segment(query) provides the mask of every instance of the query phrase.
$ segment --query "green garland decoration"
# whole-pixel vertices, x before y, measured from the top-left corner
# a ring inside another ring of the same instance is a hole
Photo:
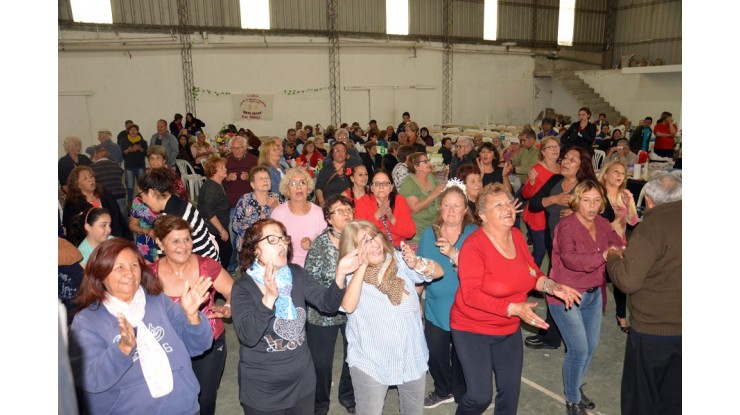
[[[294,90],[296,89],[284,90],[282,91],[284,95],[293,96],[307,93],[318,92],[324,90],[328,90],[331,88],[328,86],[324,87],[318,88],[310,88],[302,90]]]
[[[231,95],[231,93],[229,92],[215,91],[195,86],[193,86],[192,91],[193,97],[196,101],[197,100],[199,95],[203,93],[210,95],[218,96],[227,95]]]

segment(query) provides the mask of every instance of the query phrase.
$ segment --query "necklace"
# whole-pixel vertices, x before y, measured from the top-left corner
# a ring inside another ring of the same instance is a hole
[[[186,266],[183,267],[179,272],[175,270],[175,269],[171,262],[167,259],[167,263],[170,268],[174,274],[178,279],[182,279],[183,277],[184,271]]]
[[[494,246],[503,257],[507,259],[512,259],[516,256],[511,256],[507,255],[504,251],[498,244],[492,235],[488,233],[488,232],[484,230],[489,239],[493,244]]]

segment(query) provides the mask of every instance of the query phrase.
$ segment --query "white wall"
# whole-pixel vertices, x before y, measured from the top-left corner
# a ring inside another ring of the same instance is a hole
[[[663,111],[671,112],[677,125],[681,127],[682,99],[682,72],[676,72],[639,74],[626,74],[619,70],[576,71],[576,73],[598,93],[622,114],[632,121],[634,125],[646,116],[652,116],[655,123]]]
[[[170,37],[160,34],[102,33],[62,31],[58,56],[59,120],[59,155],[64,154],[60,143],[66,135],[77,135],[83,140],[83,147],[94,144],[97,129],[108,128],[117,135],[127,118],[136,121],[147,140],[154,132],[157,119],[162,118],[170,121],[175,113],[185,113],[179,45]],[[302,90],[328,87],[328,44],[326,38],[239,36],[210,34],[207,40],[193,34],[193,69],[195,86],[217,92],[275,94],[273,121],[235,122],[230,96],[201,93],[197,101],[197,116],[207,124],[205,131],[213,135],[225,124],[233,123],[240,127],[250,128],[258,135],[283,135],[296,120],[326,126],[330,121],[330,103],[328,89],[295,95],[283,94],[284,90]],[[340,53],[342,122],[358,121],[363,127],[374,117],[381,126],[399,124],[403,111],[409,111],[420,126],[431,126],[442,122],[442,46],[436,43],[342,39]],[[503,124],[522,124],[531,121],[539,110],[534,108],[534,59],[525,53],[504,53],[501,47],[473,46],[456,46],[453,75],[453,123],[468,124],[482,123],[486,120]]]
[[[553,108],[556,114],[570,115],[571,119],[575,120],[579,108],[583,105],[573,97],[561,84],[549,77],[538,77],[534,78],[535,90],[535,98],[534,102],[535,108],[535,117],[541,111],[545,111],[546,108]]]

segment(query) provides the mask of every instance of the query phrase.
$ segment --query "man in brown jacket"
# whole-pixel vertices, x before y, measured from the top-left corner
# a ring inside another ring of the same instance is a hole
[[[663,172],[649,181],[645,186],[645,196],[647,208],[642,221],[631,235],[626,249],[622,252],[611,249],[607,257],[607,266],[610,277],[615,286],[630,296],[631,308],[631,330],[627,340],[621,390],[621,402],[622,414],[680,414],[682,409],[682,318],[682,183],[680,178]]]

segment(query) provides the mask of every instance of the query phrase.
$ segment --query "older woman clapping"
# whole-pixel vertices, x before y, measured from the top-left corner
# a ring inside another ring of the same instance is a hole
[[[70,331],[70,360],[78,387],[84,394],[85,406],[90,413],[124,414],[143,413],[152,414],[195,413],[199,411],[197,382],[191,366],[190,358],[201,354],[212,346],[213,332],[206,316],[198,308],[207,297],[211,281],[201,277],[193,284],[185,282],[178,294],[181,299],[179,306],[163,295],[161,282],[153,276],[132,242],[117,238],[104,242],[95,249],[89,258],[82,283],[74,302],[81,311],[75,316]]]
[[[466,238],[478,228],[473,219],[467,204],[465,190],[452,181],[440,196],[440,211],[434,223],[424,231],[419,244],[418,255],[435,260],[444,269],[444,278],[425,284],[426,300],[424,305],[425,327],[425,335],[429,351],[429,371],[434,383],[434,388],[425,399],[424,408],[431,408],[453,400],[460,401],[465,393],[465,381],[456,352],[452,344],[450,328],[450,312],[459,283],[457,271],[459,252]]]
[[[346,275],[356,270],[359,265],[357,252],[339,261],[333,283],[327,289],[305,272],[300,266],[288,263],[292,256],[291,237],[287,235],[284,225],[273,219],[264,219],[257,222],[246,231],[239,264],[247,273],[235,283],[232,291],[233,321],[235,330],[240,342],[239,383],[240,387],[239,398],[246,414],[276,411],[280,413],[313,414],[316,379],[314,367],[306,340],[306,302],[313,304],[319,311],[330,314],[337,311],[344,295]]]
[[[371,192],[365,195],[356,201],[356,207],[355,218],[369,221],[382,230],[394,247],[400,247],[401,242],[413,236],[416,231],[416,227],[412,219],[411,212],[405,198],[396,192],[390,176],[386,170],[379,170],[375,175],[370,186]]]
[[[65,187],[67,183],[67,179],[72,170],[78,166],[88,166],[92,164],[92,161],[86,156],[81,154],[81,140],[77,137],[66,137],[64,140],[63,145],[66,155],[60,158],[58,162],[58,179],[61,186]]]
[[[438,197],[445,188],[445,184],[440,182],[433,173],[430,161],[425,153],[419,152],[410,155],[407,161],[407,165],[411,174],[408,175],[399,189],[399,193],[406,198],[412,214],[412,217],[416,227],[416,232],[412,241],[418,243],[424,230],[429,226],[436,217],[439,207],[439,201]]]
[[[533,289],[562,298],[568,308],[579,301],[580,295],[577,291],[549,280],[538,268],[529,252],[526,241],[521,231],[513,226],[516,214],[514,197],[500,183],[485,186],[478,200],[478,214],[482,220],[482,227],[471,234],[464,243],[459,255],[459,276],[460,282],[450,314],[450,324],[454,345],[464,373],[467,391],[457,409],[458,413],[481,414],[492,401],[492,371],[495,375],[497,392],[495,406],[495,414],[515,414],[517,410],[520,391],[523,356],[520,322],[524,322],[533,326],[547,328],[547,323],[533,311],[536,303],[527,302],[527,293]]]
[[[624,243],[620,236],[613,230],[609,221],[599,215],[605,210],[606,202],[602,188],[596,181],[584,180],[577,185],[569,201],[569,205],[575,214],[562,218],[556,228],[553,249],[551,276],[553,281],[571,286],[578,292],[581,299],[578,307],[571,307],[568,301],[562,301],[556,298],[547,297],[548,307],[559,329],[567,348],[565,359],[563,365],[563,380],[568,414],[579,415],[584,414],[588,404],[590,410],[595,407],[591,400],[582,396],[581,386],[599,340],[603,306],[601,288],[605,283],[606,256],[610,248],[623,248]]]
[[[305,169],[298,167],[288,170],[280,183],[280,193],[287,199],[287,203],[278,206],[273,209],[270,217],[282,223],[287,229],[287,233],[292,237],[293,258],[292,263],[303,266],[308,251],[312,242],[327,226],[321,208],[306,199],[314,187],[313,181]]]
[[[216,397],[226,360],[226,346],[224,325],[221,319],[231,317],[230,299],[233,281],[230,275],[213,259],[192,253],[192,238],[189,224],[181,218],[173,215],[163,215],[155,223],[156,242],[165,256],[152,264],[152,272],[161,282],[165,294],[177,303],[181,301],[181,293],[185,284],[195,285],[199,279],[204,277],[212,282],[212,286],[208,289],[207,296],[198,308],[206,315],[213,330],[213,345],[203,353],[192,359],[192,366],[201,388],[199,399],[201,414],[215,414]],[[215,298],[216,293],[221,294],[226,300],[223,306],[216,305]]]
[[[346,317],[344,313],[324,314],[309,305],[306,329],[307,338],[315,367],[317,380],[316,393],[316,414],[327,414],[329,409],[335,344],[338,332],[342,332],[344,354],[338,393],[339,403],[351,413],[354,413],[355,401],[351,379],[346,361],[347,354]],[[323,211],[324,217],[329,225],[315,240],[307,254],[305,265],[305,271],[324,286],[330,286],[334,279],[339,258],[339,244],[344,226],[353,220],[354,204],[349,198],[343,195],[335,195],[328,199]]]
[[[419,299],[415,292],[414,284],[426,282],[442,276],[444,270],[433,260],[416,257],[408,246],[404,246],[403,254],[395,250],[383,232],[370,222],[357,219],[344,227],[340,244],[340,256],[343,260],[358,253],[362,263],[352,276],[342,303],[343,309],[348,313],[347,334],[349,344],[347,362],[350,367],[358,414],[382,414],[388,386],[398,385],[401,414],[421,414],[423,410],[423,397],[428,356],[423,330]]]

